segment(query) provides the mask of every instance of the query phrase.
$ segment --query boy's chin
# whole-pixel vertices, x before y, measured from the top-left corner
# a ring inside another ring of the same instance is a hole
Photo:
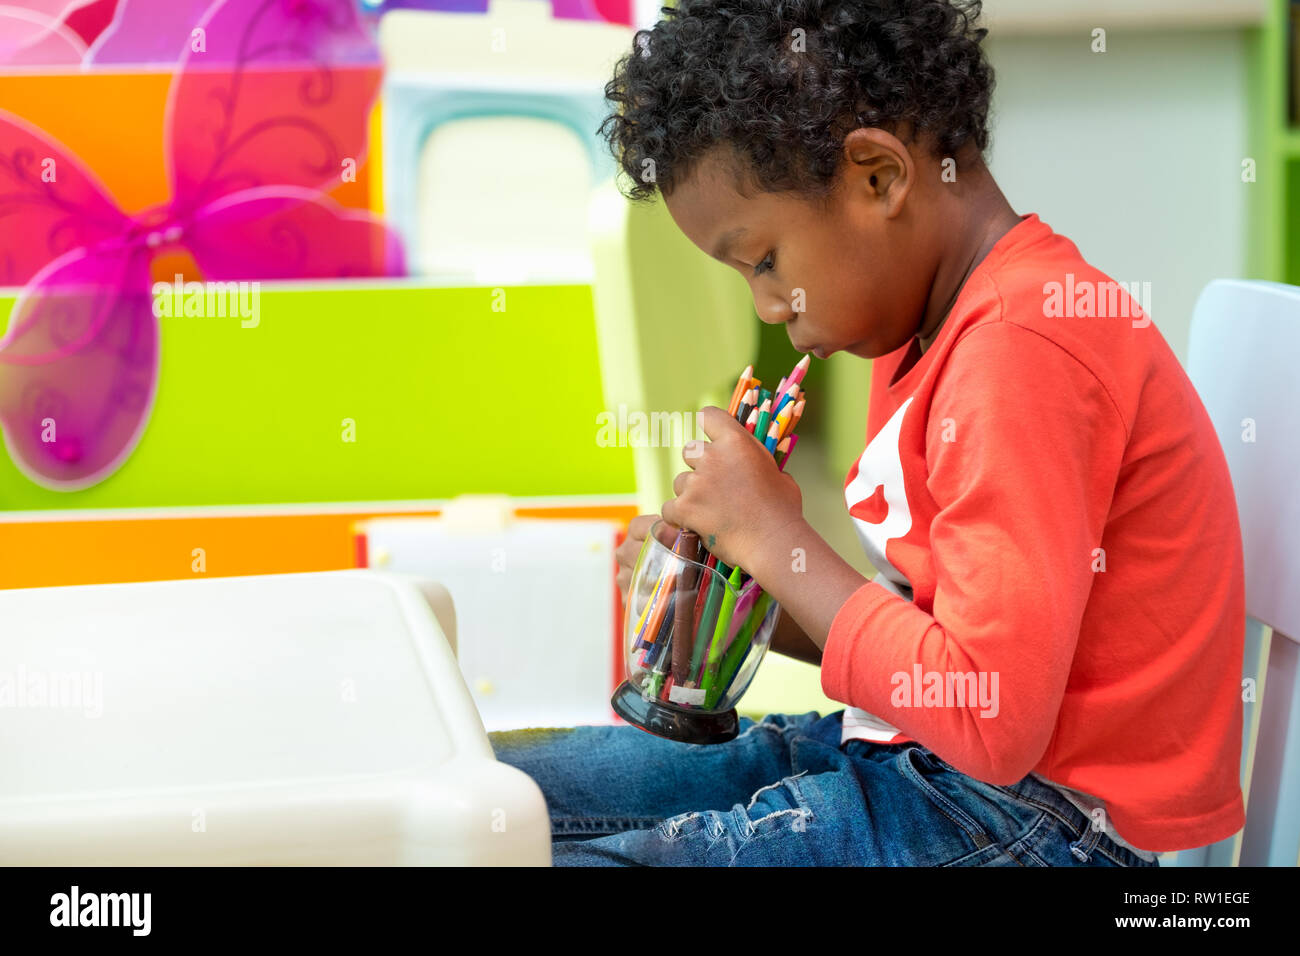
[[[915,337],[915,332],[902,337],[900,341],[894,342],[876,337],[837,349],[838,350],[864,359],[871,360],[892,354],[904,347],[910,346]]]
[[[872,360],[888,354],[894,350],[881,347],[878,343],[862,343],[841,349],[831,349],[831,355],[837,350],[863,359]]]

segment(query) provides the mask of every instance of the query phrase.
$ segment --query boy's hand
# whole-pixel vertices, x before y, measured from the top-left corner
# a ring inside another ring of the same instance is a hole
[[[618,564],[617,585],[625,602],[630,584],[631,576],[646,536],[655,522],[662,520],[660,515],[642,515],[634,518],[629,522],[626,539],[616,549],[616,559]],[[678,529],[664,524],[658,536],[660,541],[670,550],[674,545]]]
[[[758,548],[780,541],[781,530],[802,519],[802,498],[796,481],[779,470],[773,456],[742,425],[720,408],[709,406],[701,410],[698,421],[711,441],[690,441],[683,450],[683,458],[693,470],[679,474],[674,481],[675,499],[666,502],[662,508],[664,520],[675,527],[687,528],[699,534],[704,546],[728,566],[743,566]]]

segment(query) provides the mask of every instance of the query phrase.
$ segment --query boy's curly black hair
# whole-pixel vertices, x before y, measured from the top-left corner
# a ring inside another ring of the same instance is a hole
[[[637,31],[633,51],[620,59],[604,94],[618,108],[598,128],[633,185],[623,193],[631,200],[650,200],[658,190],[666,195],[690,174],[696,161],[717,146],[730,147],[739,181],[766,191],[793,191],[825,199],[841,159],[843,136],[856,127],[882,127],[898,135],[903,124],[926,136],[936,157],[954,156],[971,140],[983,154],[988,144],[987,118],[995,78],[980,46],[988,30],[974,26],[982,9],[981,0],[679,0],[652,29]]]

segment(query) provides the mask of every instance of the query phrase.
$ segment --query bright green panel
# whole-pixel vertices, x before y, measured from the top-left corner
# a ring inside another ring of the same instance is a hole
[[[1289,176],[1286,169],[1287,80],[1286,25],[1286,0],[1271,0],[1265,22],[1261,27],[1247,32],[1248,134],[1248,155],[1256,161],[1256,181],[1246,185],[1250,218],[1246,244],[1245,277],[1281,281],[1291,272],[1286,261],[1290,226],[1283,212],[1288,204]]]
[[[466,492],[529,495],[633,493],[631,449],[596,445],[597,416],[603,409],[590,288],[582,286],[506,288],[504,311],[493,311],[492,289],[359,284],[345,286],[261,288],[259,325],[245,329],[238,318],[162,318],[162,366],[153,416],[136,451],[117,473],[95,487],[72,493],[48,491],[28,481],[0,450],[0,507],[11,509],[139,507],[443,498]],[[345,418],[355,420],[355,443],[342,440]],[[8,317],[13,299],[0,296],[0,316]]]
[[[1286,194],[1297,198],[1284,208],[1282,217],[1286,234],[1289,238],[1283,250],[1283,273],[1279,276],[1268,276],[1290,284],[1300,284],[1300,156],[1283,161],[1286,172]]]

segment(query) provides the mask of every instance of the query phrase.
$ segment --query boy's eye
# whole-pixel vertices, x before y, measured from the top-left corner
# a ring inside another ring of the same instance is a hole
[[[756,277],[774,268],[774,252],[770,252],[756,267],[754,271]]]

